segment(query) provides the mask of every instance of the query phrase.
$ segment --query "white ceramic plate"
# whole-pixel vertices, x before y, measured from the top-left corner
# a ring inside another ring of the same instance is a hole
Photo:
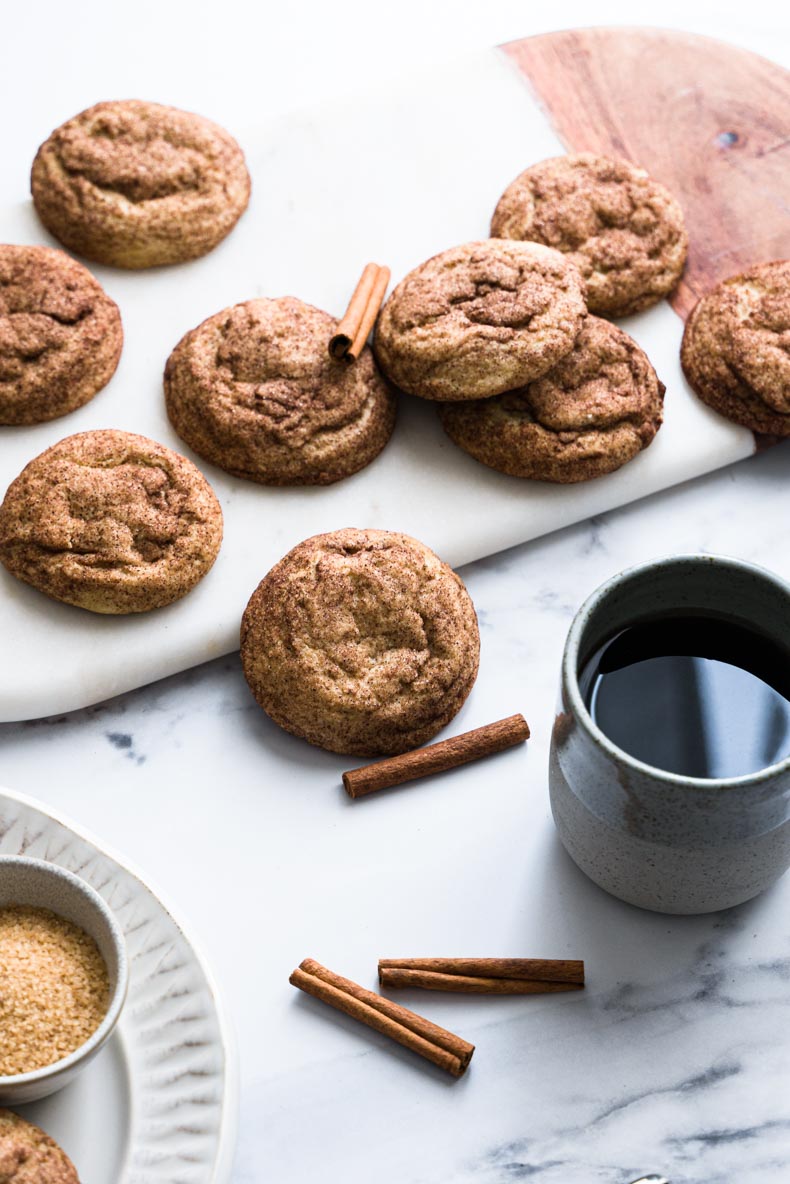
[[[226,1184],[230,1179],[237,1118],[237,1072],[234,1044],[210,973],[198,951],[157,895],[131,870],[79,828],[50,813],[30,798],[0,789],[0,854],[24,854],[66,867],[90,883],[113,909],[125,933],[130,963],[129,995],[117,1030],[107,1047],[72,1085],[45,1100],[17,1109],[57,1140],[72,1159],[84,1184]]]

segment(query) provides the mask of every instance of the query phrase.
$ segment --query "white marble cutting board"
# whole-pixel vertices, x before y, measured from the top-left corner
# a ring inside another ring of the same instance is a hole
[[[424,258],[456,243],[486,237],[491,212],[502,189],[526,164],[564,151],[541,108],[501,51],[488,50],[377,93],[354,105],[337,103],[237,133],[247,155],[254,185],[251,206],[230,238],[206,258],[184,266],[137,273],[92,268],[121,309],[126,341],[119,369],[107,389],[73,415],[35,428],[0,428],[0,492],[32,457],[67,434],[111,426],[143,433],[189,454],[171,429],[165,414],[160,378],[166,358],[183,333],[220,308],[254,296],[293,294],[340,315],[365,261],[389,264],[395,281]],[[220,497],[225,517],[225,540],[214,570],[188,598],[161,611],[123,618],[100,617],[50,600],[0,570],[0,721],[33,718],[82,707],[235,649],[240,616],[249,595],[272,564],[301,539],[318,532],[350,525],[397,529],[421,538],[456,566],[583,519],[748,456],[754,449],[753,435],[715,415],[693,398],[677,361],[683,323],[666,303],[623,323],[648,353],[667,388],[665,425],[652,446],[620,472],[581,486],[559,487],[515,480],[489,471],[455,448],[444,436],[431,405],[405,397],[393,440],[373,466],[345,482],[323,489],[267,489],[232,478],[196,458]],[[0,209],[0,240],[52,243],[27,203]]]

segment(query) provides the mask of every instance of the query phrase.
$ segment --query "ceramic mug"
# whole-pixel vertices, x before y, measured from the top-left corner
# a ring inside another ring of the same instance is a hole
[[[595,651],[621,629],[660,614],[711,614],[749,627],[787,649],[790,638],[790,587],[774,574],[746,562],[718,556],[686,555],[650,562],[622,572],[601,586],[582,606],[571,625],[563,654],[559,711],[553,729],[549,774],[552,812],[562,842],[573,860],[594,882],[621,900],[658,912],[690,914],[723,910],[752,898],[770,886],[790,866],[790,757],[750,775],[721,779],[707,779],[678,775],[643,763],[616,746],[592,720],[579,686],[579,674]]]

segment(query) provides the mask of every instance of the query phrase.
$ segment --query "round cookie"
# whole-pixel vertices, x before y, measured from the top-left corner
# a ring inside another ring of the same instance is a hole
[[[562,251],[578,267],[585,281],[589,311],[608,316],[623,316],[641,311],[667,296],[677,285],[685,264],[688,243],[682,211],[674,197],[643,170],[621,160],[581,153],[547,160],[531,166],[512,182],[500,199],[492,219],[491,235],[498,238],[537,241]]]
[[[201,116],[151,102],[127,100],[98,103],[57,128],[39,149],[32,167],[31,188],[35,207],[46,228],[72,251],[102,263],[133,269],[181,262],[207,254],[229,233],[249,203],[250,181],[241,148],[225,130]]]
[[[293,549],[270,571],[252,595],[241,621],[241,656],[244,674],[258,703],[275,722],[288,731],[332,752],[371,757],[408,751],[427,742],[456,715],[476,680],[479,658],[479,636],[474,606],[460,578],[425,545],[401,533],[348,528],[310,538]]]
[[[689,383],[704,402],[729,419],[759,433],[790,436],[790,260],[780,260],[756,266],[739,275],[726,279],[699,300],[686,323],[681,350],[682,367]]]
[[[38,423],[60,417],[82,406],[107,384],[117,368],[124,339],[119,310],[86,268],[61,251],[41,246],[0,245],[0,425],[18,425]]]
[[[374,349],[383,371],[402,391],[437,401],[486,398],[528,383],[553,367],[572,347],[586,312],[582,279],[577,270],[561,253],[537,244],[491,239],[455,247],[426,261],[403,279],[386,302],[377,322]]]
[[[41,1130],[18,1115],[0,1108],[0,1180],[5,1184],[79,1184],[78,1176],[73,1164],[58,1144]]]
[[[182,439],[201,456],[234,475],[268,485],[326,485],[348,476],[368,465],[387,444],[395,423],[395,397],[377,369],[372,353],[367,346],[353,365],[331,358],[327,344],[338,323],[330,315],[292,297],[251,300],[214,315],[183,337],[169,358],[165,371],[165,398],[171,423]]]
[[[644,352],[623,330],[607,321],[589,315],[573,349],[553,370],[528,386],[488,400],[443,405],[438,412],[449,438],[480,462],[509,475],[561,483],[574,483],[594,478],[616,470],[649,445],[661,425],[664,388]]]
[[[0,509],[0,560],[10,573],[55,599],[100,613],[112,614],[141,612],[166,605],[186,595],[212,567],[222,540],[222,512],[210,485],[190,461],[160,444],[138,435],[114,429],[80,433],[62,440],[30,462],[10,486]]]

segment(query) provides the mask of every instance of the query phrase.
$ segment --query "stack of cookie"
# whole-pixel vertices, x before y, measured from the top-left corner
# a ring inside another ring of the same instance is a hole
[[[31,461],[10,487],[0,510],[0,560],[12,574],[56,599],[100,613],[142,612],[168,604],[187,594],[214,564],[222,538],[222,513],[212,488],[192,462],[160,444],[129,432],[105,430],[69,436]],[[41,221],[66,247],[102,264],[136,269],[187,261],[209,252],[229,233],[247,206],[251,183],[240,147],[225,130],[199,116],[146,101],[98,103],[55,130],[37,152],[30,177],[33,200]],[[43,247],[0,246],[0,425],[27,425],[57,418],[85,404],[109,382],[121,357],[123,334],[119,310],[88,270],[61,251]]]
[[[547,161],[526,170],[505,191],[494,213],[490,239],[449,250],[418,267],[399,284],[380,314],[374,349],[384,372],[402,390],[440,403],[440,419],[451,440],[490,468],[515,476],[565,483],[581,481],[616,470],[649,445],[661,425],[664,388],[642,349],[622,330],[604,318],[640,311],[666,296],[676,284],[685,264],[687,241],[681,210],[672,196],[644,172],[623,162],[583,154]]]
[[[662,423],[664,387],[642,349],[611,319],[643,311],[672,292],[686,264],[687,237],[679,204],[658,182],[628,163],[582,153],[534,164],[513,181],[496,205],[488,239],[452,248],[422,264],[399,283],[378,316],[373,349],[364,342],[371,316],[348,359],[328,348],[339,327],[336,318],[293,297],[248,300],[209,317],[175,345],[164,370],[165,403],[174,430],[198,456],[239,478],[270,486],[327,485],[353,475],[376,459],[393,434],[398,389],[436,403],[448,437],[478,461],[511,476],[561,483],[585,481],[619,469],[650,444]],[[162,445],[127,432],[101,431],[70,436],[32,461],[10,487],[0,511],[0,561],[15,575],[57,599],[101,613],[138,612],[168,604],[191,590],[213,565],[222,539],[222,512],[209,484],[194,464]],[[210,252],[234,227],[250,200],[250,179],[240,147],[224,129],[197,115],[137,100],[97,104],[57,128],[37,152],[30,181],[41,221],[67,248],[106,265],[136,269],[183,262]],[[110,381],[122,354],[123,332],[119,310],[86,268],[63,252],[44,247],[0,246],[0,425],[30,425],[65,415],[89,401]],[[688,380],[705,403],[758,432],[790,435],[790,262],[769,263],[725,282],[698,303],[685,331],[682,360]]]
[[[395,396],[365,345],[352,367],[328,354],[327,344],[338,324],[330,315],[290,297],[249,301],[214,315],[182,339],[166,364],[165,391],[168,413],[177,432],[197,454],[234,475],[267,485],[324,485],[351,475],[373,461],[390,438],[395,422]],[[140,612],[166,605],[188,593],[213,565],[222,539],[222,512],[209,484],[192,462],[160,444],[128,432],[100,431],[70,436],[31,461],[9,489],[0,511],[0,560],[11,573],[56,599],[100,613]],[[240,147],[226,131],[203,117],[153,103],[132,101],[98,103],[56,129],[38,151],[30,175],[33,200],[41,221],[67,248],[106,265],[135,269],[185,262],[210,252],[233,228],[249,203],[250,179]],[[44,247],[0,246],[0,425],[29,425],[62,416],[87,403],[110,381],[120,359],[124,335],[119,310],[87,269],[63,252]]]

